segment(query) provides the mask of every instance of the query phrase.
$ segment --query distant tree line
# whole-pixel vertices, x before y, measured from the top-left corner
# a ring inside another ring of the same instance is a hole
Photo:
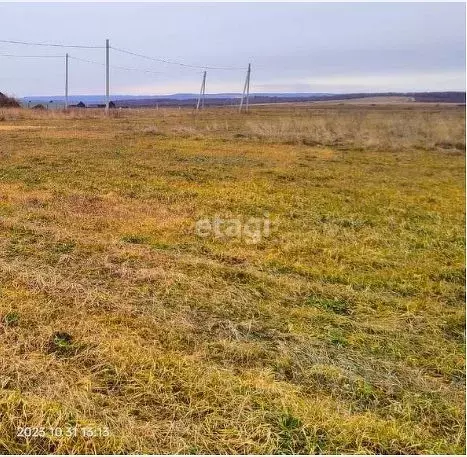
[[[252,94],[250,97],[250,104],[278,103],[291,102],[330,101],[338,101],[389,96],[410,97],[416,102],[453,103],[466,103],[466,92],[425,92],[411,93],[390,92],[388,93],[360,93],[338,94],[312,94],[308,95],[282,94],[272,95]],[[133,107],[178,106],[183,107],[194,106],[196,103],[196,97],[184,99],[170,98],[144,98],[125,100],[115,100],[116,107]],[[206,106],[233,105],[239,104],[239,98],[218,96],[220,97],[206,97],[205,102]]]
[[[14,98],[13,97],[9,97],[1,92],[0,93],[0,107],[20,107],[20,103]]]

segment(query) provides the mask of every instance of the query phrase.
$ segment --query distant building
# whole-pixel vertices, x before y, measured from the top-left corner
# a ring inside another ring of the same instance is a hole
[[[86,106],[81,100],[79,103],[74,105],[70,105],[71,108],[86,108]]]
[[[96,104],[90,104],[86,107],[91,108],[105,108],[106,106],[106,104],[100,103]],[[116,108],[116,106],[115,102],[111,101],[109,103],[109,108]]]

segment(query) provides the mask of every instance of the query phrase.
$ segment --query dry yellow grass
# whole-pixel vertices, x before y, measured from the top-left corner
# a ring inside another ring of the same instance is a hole
[[[464,254],[465,115],[462,107],[337,106],[255,107],[248,116],[229,109],[211,109],[199,115],[173,109],[117,111],[108,119],[99,111],[46,112],[6,109],[0,113],[0,426],[0,453],[465,453]],[[254,245],[236,237],[197,236],[194,226],[199,219],[265,217],[271,218],[271,234]],[[20,437],[17,430],[26,426],[44,428],[44,436]]]

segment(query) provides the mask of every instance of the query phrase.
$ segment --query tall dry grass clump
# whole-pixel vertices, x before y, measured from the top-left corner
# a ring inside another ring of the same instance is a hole
[[[239,115],[237,110],[230,108],[209,109],[200,113],[168,108],[161,112],[152,112],[141,110],[141,116],[152,122],[145,127],[145,135],[152,128],[159,135],[169,135],[174,137],[215,138],[246,140],[272,144],[276,143],[317,147],[330,147],[338,149],[350,149],[384,151],[415,150],[432,150],[465,151],[465,106],[410,105],[387,105],[367,106],[363,105],[327,106],[317,104],[313,106],[253,106],[249,115]]]
[[[120,118],[125,116],[135,116],[134,112],[126,110],[118,110],[114,109],[110,110],[108,116],[103,109],[91,108],[82,109],[80,108],[58,109],[29,109],[12,106],[6,109],[0,109],[0,118],[4,121],[37,120],[54,120],[93,119]]]
[[[416,149],[454,149],[461,150],[465,149],[465,126],[462,115],[457,111],[431,111],[424,112],[395,110],[375,111],[355,110],[337,111],[328,110],[314,113],[310,111],[308,116],[303,115],[282,117],[270,119],[246,121],[244,130],[245,134],[249,137],[271,142],[281,142],[293,144],[304,144],[314,146],[329,146],[349,148],[385,150]]]

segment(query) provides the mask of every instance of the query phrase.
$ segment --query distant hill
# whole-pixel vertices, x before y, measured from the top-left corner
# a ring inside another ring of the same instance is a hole
[[[466,93],[458,91],[450,91],[446,92],[415,92],[401,93],[397,92],[379,93],[356,93],[340,94],[318,93],[255,93],[250,95],[250,104],[256,104],[313,101],[335,101],[382,97],[402,97],[411,98],[414,102],[437,103],[454,103],[461,104],[466,102]],[[179,93],[170,95],[137,96],[131,95],[113,95],[111,99],[117,107],[144,107],[167,106],[194,106],[199,94],[189,93]],[[205,104],[211,106],[220,106],[237,105],[242,94],[236,93],[206,94]],[[21,98],[21,104],[32,106],[36,104],[49,104],[49,106],[63,106],[65,100],[63,96],[33,96]],[[81,102],[87,106],[105,103],[105,95],[76,95],[68,98],[71,105]]]
[[[466,92],[425,92],[423,93],[365,93],[343,94],[261,94],[256,93],[250,95],[250,104],[280,103],[291,102],[320,101],[341,101],[357,99],[391,97],[399,97],[413,100],[415,102],[458,103],[466,103]],[[179,94],[177,95],[162,97],[139,97],[128,99],[120,99],[115,101],[117,107],[138,107],[165,106],[192,106],[195,102],[198,96],[195,94]],[[235,105],[239,103],[240,94],[212,94],[206,96],[205,104],[210,106]]]

